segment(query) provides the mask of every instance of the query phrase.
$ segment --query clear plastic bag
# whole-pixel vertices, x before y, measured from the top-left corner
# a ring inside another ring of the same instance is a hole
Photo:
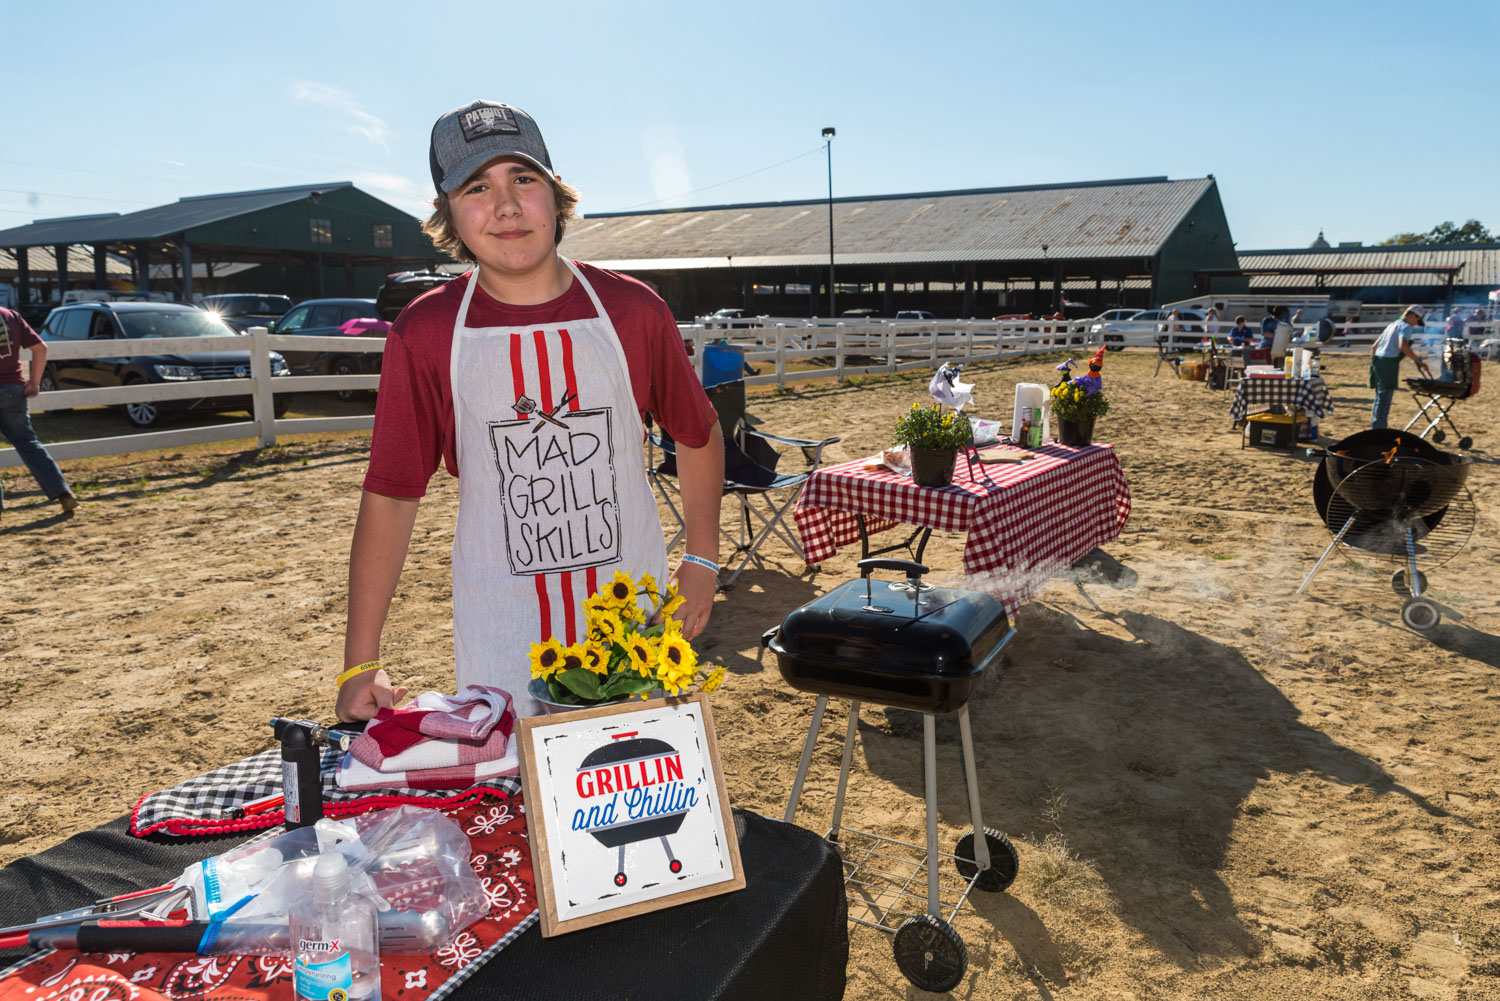
[[[419,955],[437,949],[450,937],[489,912],[483,887],[470,865],[471,844],[457,823],[432,809],[405,805],[336,821],[328,820],[234,849],[186,870],[177,883],[194,888],[193,918],[221,923],[211,951],[217,954],[272,954],[289,952],[288,912],[293,900],[307,892],[319,850],[319,831],[327,844],[332,838],[349,865],[352,890],[369,896],[378,909],[381,953]]]

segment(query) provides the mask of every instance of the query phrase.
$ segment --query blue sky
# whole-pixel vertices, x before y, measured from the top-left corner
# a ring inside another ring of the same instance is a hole
[[[143,208],[192,194],[347,180],[417,215],[431,194],[425,148],[433,119],[476,96],[517,104],[541,123],[557,170],[583,192],[582,212],[823,197],[828,183],[819,131],[832,124],[834,194],[860,195],[1154,175],[1216,177],[1239,248],[1305,246],[1322,227],[1331,241],[1365,240],[1473,217],[1500,231],[1499,2],[1215,2],[847,2],[446,4],[390,3],[60,3],[10,6],[6,16],[11,88],[0,119],[0,229],[46,217]]]

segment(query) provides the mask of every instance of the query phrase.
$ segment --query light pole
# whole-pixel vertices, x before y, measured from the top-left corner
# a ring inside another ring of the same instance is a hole
[[[837,316],[835,300],[834,237],[832,180],[831,169],[831,142],[836,133],[834,127],[824,127],[821,134],[825,142],[825,149],[827,157],[828,183],[829,250],[829,318]]]

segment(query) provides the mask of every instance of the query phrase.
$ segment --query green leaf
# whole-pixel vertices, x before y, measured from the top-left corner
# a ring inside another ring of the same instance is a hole
[[[568,705],[576,705],[581,704],[577,696],[571,691],[560,684],[556,675],[547,679],[547,684],[549,696],[556,703]]]
[[[597,700],[603,697],[600,690],[599,676],[584,667],[575,667],[558,673],[553,677],[574,694],[583,699],[590,700]]]
[[[654,679],[645,678],[633,669],[626,672],[622,672],[609,678],[602,687],[602,691],[605,698],[613,698],[623,695],[653,691],[660,687],[660,683]]]

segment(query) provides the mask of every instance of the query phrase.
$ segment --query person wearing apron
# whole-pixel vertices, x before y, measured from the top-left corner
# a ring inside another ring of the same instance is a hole
[[[1399,368],[1403,355],[1412,358],[1425,378],[1430,376],[1426,363],[1412,348],[1413,338],[1423,325],[1425,317],[1418,306],[1410,306],[1403,313],[1402,317],[1388,325],[1372,345],[1369,372],[1369,386],[1374,390],[1370,429],[1386,428],[1393,397],[1399,386]]]
[[[473,102],[438,119],[429,155],[440,198],[427,230],[441,247],[477,261],[477,269],[414,302],[407,314],[430,318],[461,291],[446,361],[452,419],[450,465],[461,471],[452,561],[456,688],[480,683],[507,690],[522,717],[541,711],[528,693],[530,645],[554,637],[566,646],[583,639],[583,602],[618,571],[668,582],[665,547],[654,494],[645,474],[644,435],[630,364],[609,308],[581,267],[556,255],[555,246],[576,194],[554,180],[541,135],[524,111],[490,102]],[[416,499],[382,492],[375,452],[401,448],[399,424],[426,425],[442,403],[430,393],[397,422],[378,413],[370,469],[351,552],[349,622],[337,707],[341,719],[366,719],[403,698],[377,660],[380,634],[414,524]],[[688,526],[688,554],[670,579],[686,600],[678,615],[689,639],[705,626],[717,584],[718,503],[721,496],[723,450],[716,416],[685,357],[650,370],[667,372],[673,386],[652,386],[651,399],[673,399],[691,445],[679,448],[679,466]],[[403,339],[394,353],[389,342],[380,396],[394,414],[423,373]],[[475,296],[486,296],[486,310],[543,311],[548,319],[508,325],[470,326]],[[636,307],[647,291],[638,287],[630,301]]]

